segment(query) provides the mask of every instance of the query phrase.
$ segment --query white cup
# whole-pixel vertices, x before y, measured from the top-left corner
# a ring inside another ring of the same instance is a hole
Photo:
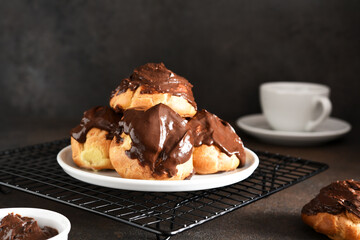
[[[260,101],[262,109],[266,119],[271,127],[276,130],[283,131],[293,131],[297,132],[312,131],[328,118],[331,112],[332,106],[329,97],[330,90],[328,86],[313,83],[297,82],[270,82],[264,83],[260,86]]]

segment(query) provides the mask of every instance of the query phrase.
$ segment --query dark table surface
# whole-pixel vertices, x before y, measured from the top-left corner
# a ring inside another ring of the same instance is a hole
[[[328,239],[315,232],[301,221],[300,214],[302,206],[315,196],[321,188],[336,180],[353,179],[360,180],[360,160],[357,153],[359,146],[359,140],[354,130],[342,138],[319,146],[303,147],[287,147],[263,143],[239,131],[246,147],[252,149],[261,150],[299,157],[315,161],[327,163],[330,167],[328,170],[286,189],[204,224],[179,234],[170,239],[280,239]],[[38,207],[53,210],[61,213],[68,217],[72,225],[69,239],[156,239],[155,235],[133,227],[75,208],[25,193],[14,190],[6,194],[0,193],[0,208],[13,207]],[[26,123],[23,119],[3,119],[1,130],[0,150],[60,139],[67,137],[69,129],[75,125],[73,121],[27,119]]]

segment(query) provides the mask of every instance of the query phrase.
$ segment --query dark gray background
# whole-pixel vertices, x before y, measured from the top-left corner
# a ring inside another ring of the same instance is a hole
[[[205,108],[227,120],[233,120],[240,116],[259,112],[258,87],[260,83],[268,81],[306,81],[327,84],[332,88],[331,98],[334,106],[332,116],[349,121],[356,130],[360,121],[358,108],[360,83],[360,0],[336,1],[299,0],[229,1],[152,1],[148,0],[104,1],[45,1],[0,1],[0,106],[2,123],[18,118],[20,122],[41,119],[51,119],[59,122],[66,121],[72,126],[80,120],[83,111],[93,106],[107,104],[110,93],[134,68],[148,62],[164,62],[168,68],[185,77],[194,85],[194,94],[199,108]]]
[[[354,178],[358,180],[359,172],[360,96],[360,0],[246,0],[186,1],[182,0],[154,1],[150,0],[86,1],[50,1],[0,0],[0,149],[10,148],[68,137],[69,129],[78,123],[84,110],[99,104],[107,104],[110,93],[134,68],[148,62],[164,62],[169,69],[189,79],[194,85],[194,95],[200,108],[205,108],[227,120],[234,120],[240,116],[260,112],[258,97],[258,87],[264,81],[306,81],[327,84],[332,88],[331,98],[334,108],[332,116],[346,120],[354,126],[352,132],[343,138],[321,146],[302,147],[286,147],[260,142],[242,133],[241,137],[248,148],[280,153],[330,164],[329,170],[294,186],[218,219],[178,235],[173,239],[326,239],[301,222],[300,213],[302,206],[316,195],[320,189],[333,181]],[[0,197],[0,207],[22,206],[47,208],[60,212],[69,218],[72,224],[70,239],[155,239],[152,234],[90,213],[17,191]]]

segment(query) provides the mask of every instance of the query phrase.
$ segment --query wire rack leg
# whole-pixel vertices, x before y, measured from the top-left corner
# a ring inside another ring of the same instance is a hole
[[[0,193],[5,194],[7,194],[11,192],[11,189],[6,188],[2,186],[0,186]]]
[[[171,236],[167,236],[159,235],[157,233],[156,238],[157,236],[157,240],[169,240]]]
[[[171,236],[165,235],[156,234],[156,236],[157,240],[169,240]],[[157,222],[156,225],[157,229],[160,229],[160,222]]]

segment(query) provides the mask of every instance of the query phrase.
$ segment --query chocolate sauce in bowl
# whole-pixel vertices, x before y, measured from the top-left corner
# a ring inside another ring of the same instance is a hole
[[[307,204],[302,208],[302,213],[308,215],[315,215],[318,213],[329,213],[335,215],[339,214],[343,212],[347,211],[352,213],[358,217],[360,217],[360,182],[352,180],[347,180],[343,181],[337,181],[321,189],[319,194]]]
[[[192,129],[194,140],[194,147],[198,147],[204,144],[209,145],[207,146],[213,145],[217,146],[221,151],[225,153],[229,156],[235,154],[240,161],[239,168],[245,164],[246,156],[243,144],[240,138],[236,133],[229,123],[219,118],[215,115],[204,110],[197,112],[197,113],[189,122],[190,128]]]
[[[122,128],[123,132],[131,137],[132,143],[130,150],[126,151],[127,156],[132,159],[137,159],[142,166],[148,165],[154,175],[160,176],[166,173],[169,178],[177,174],[177,165],[182,164],[189,160],[192,154],[193,146],[191,132],[188,127],[187,120],[183,118],[169,107],[163,104],[159,104],[145,111],[135,110],[131,109],[124,112],[124,117],[119,123],[120,128]]]
[[[192,89],[193,85],[188,82],[185,78],[178,75],[166,68],[163,63],[148,63],[135,69],[129,78],[123,79],[119,86],[111,93],[111,98],[126,91],[128,89],[135,90],[141,86],[142,88],[141,94],[167,93],[177,96],[182,97],[188,101],[196,110],[196,105],[191,88]]]
[[[106,137],[108,140],[112,140],[114,133],[119,122],[122,116],[122,114],[114,112],[110,107],[104,106],[98,106],[88,110],[84,112],[83,117],[79,125],[72,129],[70,133],[72,137],[76,140],[81,143],[85,143],[87,134],[92,128],[96,128],[107,131],[108,133]]]
[[[1,220],[0,225],[0,240],[45,240],[57,235],[58,231],[56,229],[46,226],[42,228],[39,227],[36,220],[32,218],[28,217],[23,217],[17,214],[10,213]]]

